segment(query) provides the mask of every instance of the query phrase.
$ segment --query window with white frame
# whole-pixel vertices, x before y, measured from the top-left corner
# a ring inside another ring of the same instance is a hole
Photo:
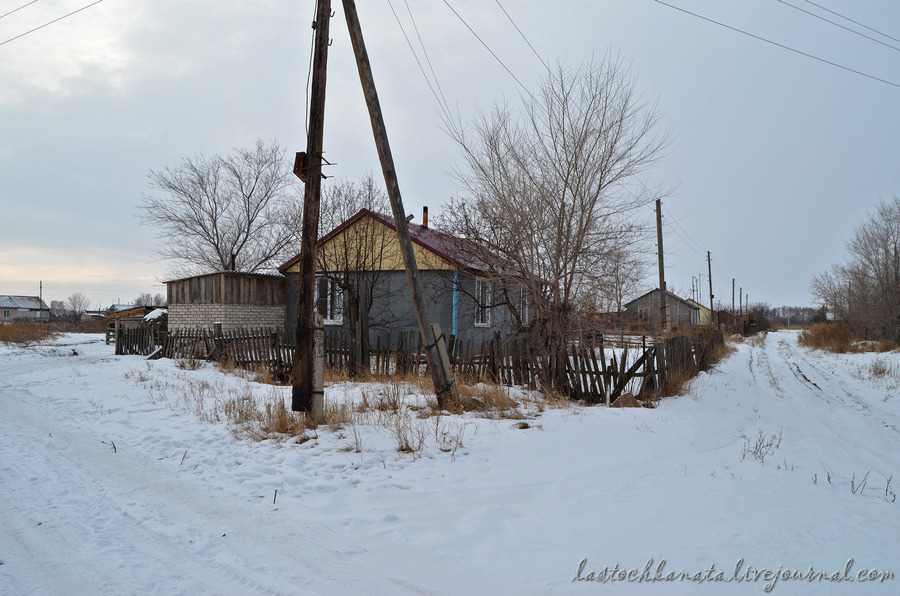
[[[317,277],[316,294],[316,311],[323,316],[325,324],[341,324],[343,321],[343,293],[334,280],[324,276]]]
[[[521,325],[526,326],[530,323],[530,298],[527,286],[521,285],[519,289],[518,311]]]
[[[474,321],[475,327],[485,327],[490,326],[491,322],[492,290],[492,284],[487,280],[476,278],[475,283],[475,297],[476,307]]]

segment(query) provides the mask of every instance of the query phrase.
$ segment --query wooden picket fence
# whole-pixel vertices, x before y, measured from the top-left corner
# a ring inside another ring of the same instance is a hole
[[[494,338],[480,342],[460,341],[450,335],[448,349],[454,375],[468,383],[483,382],[558,391],[573,399],[592,404],[612,402],[627,391],[645,399],[654,396],[670,376],[680,374],[692,376],[709,365],[708,356],[725,341],[721,331],[710,330],[654,342],[648,336],[628,339],[596,337],[589,343],[577,342],[567,347],[564,364],[564,387],[542,386],[543,370],[561,370],[553,360],[537,356],[524,338]],[[258,328],[219,331],[204,329],[183,329],[165,333],[144,329],[120,329],[116,338],[116,354],[138,354],[155,358],[228,360],[243,368],[265,367],[277,374],[289,374],[293,362],[294,337],[283,330]],[[426,358],[418,333],[402,332],[383,343],[379,340],[369,353],[369,373],[380,376],[399,374],[426,374]],[[343,336],[326,333],[325,344],[326,368],[338,371],[347,369],[350,361],[350,346]]]

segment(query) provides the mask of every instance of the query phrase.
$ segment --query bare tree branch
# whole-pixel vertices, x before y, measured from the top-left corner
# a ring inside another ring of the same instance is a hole
[[[298,221],[302,202],[284,150],[274,142],[266,144],[258,140],[253,148],[238,148],[230,155],[184,157],[178,165],[149,172],[150,186],[157,194],[145,194],[139,216],[143,222],[157,227],[162,241],[155,251],[162,259],[170,260],[179,275],[231,269],[233,254],[235,270],[249,272],[276,266],[298,250]]]
[[[473,242],[488,273],[503,285],[526,288],[534,315],[532,331],[554,356],[563,357],[572,310],[589,303],[621,304],[624,293],[631,290],[645,271],[638,250],[643,230],[631,222],[636,209],[657,199],[661,191],[644,186],[641,175],[660,157],[668,138],[658,131],[656,105],[637,94],[634,80],[620,60],[608,55],[600,60],[590,60],[573,69],[560,65],[543,79],[536,94],[524,98],[521,113],[514,110],[509,103],[499,104],[489,113],[481,113],[469,127],[447,122],[448,128],[463,152],[464,166],[456,171],[466,196],[452,202],[450,214],[442,223],[454,233]]]

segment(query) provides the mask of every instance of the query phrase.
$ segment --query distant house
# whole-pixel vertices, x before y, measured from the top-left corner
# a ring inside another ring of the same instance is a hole
[[[703,320],[710,321],[711,317],[708,309],[691,300],[687,300],[667,291],[666,296],[666,316],[667,324],[672,328],[696,326],[706,324]],[[631,323],[641,325],[652,331],[658,331],[660,320],[660,289],[655,289],[627,303],[624,307],[627,320]],[[702,311],[706,311],[705,316]]]
[[[714,312],[709,308],[692,299],[685,299],[686,302],[695,308],[691,322],[692,326],[706,326],[714,323]]]
[[[8,323],[18,320],[49,320],[50,316],[50,310],[40,297],[30,296],[22,296],[0,295],[0,323]]]
[[[225,330],[237,328],[267,328],[282,327],[285,323],[285,280],[280,273],[244,273],[232,271],[222,271],[167,281],[168,325],[169,330],[192,328],[211,328],[219,322]]]
[[[318,255],[316,293],[316,310],[324,316],[327,331],[350,333],[351,318],[357,333],[365,333],[373,347],[380,339],[384,345],[395,332],[418,331],[394,219],[386,215],[363,209],[320,239],[317,244]],[[484,275],[472,258],[465,242],[449,234],[428,227],[425,221],[424,225],[408,224],[425,302],[425,322],[440,324],[443,332],[465,340],[480,341],[498,332],[505,335],[515,331],[508,309],[501,305],[509,295]],[[300,259],[299,254],[279,267],[287,282],[287,324],[290,330],[295,328]]]

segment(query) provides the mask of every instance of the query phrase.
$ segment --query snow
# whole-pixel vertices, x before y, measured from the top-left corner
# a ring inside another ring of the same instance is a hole
[[[161,318],[168,315],[168,310],[165,308],[156,308],[149,313],[144,316],[143,319],[144,322],[151,322]]]
[[[99,335],[70,334],[37,346],[0,346],[0,594],[755,594],[834,593],[897,594],[897,578],[860,582],[860,570],[900,573],[896,555],[900,517],[893,477],[900,469],[900,353],[831,355],[799,347],[796,333],[784,331],[735,345],[736,351],[713,371],[699,375],[682,396],[662,400],[656,409],[531,408],[526,429],[518,420],[452,416],[411,420],[429,433],[419,453],[400,453],[392,428],[372,423],[318,428],[307,442],[284,438],[252,441],[221,420],[218,404],[229,396],[289,400],[290,389],[262,385],[204,364],[196,370],[182,369],[174,361],[115,355]],[[357,402],[382,390],[383,386],[342,383],[327,387],[325,400]],[[773,579],[756,570],[796,571],[806,579]],[[418,387],[410,387],[405,402],[418,405],[425,399]],[[601,574],[615,565],[634,581]],[[759,440],[773,443],[757,458],[751,453]],[[680,570],[706,581],[664,577]]]

